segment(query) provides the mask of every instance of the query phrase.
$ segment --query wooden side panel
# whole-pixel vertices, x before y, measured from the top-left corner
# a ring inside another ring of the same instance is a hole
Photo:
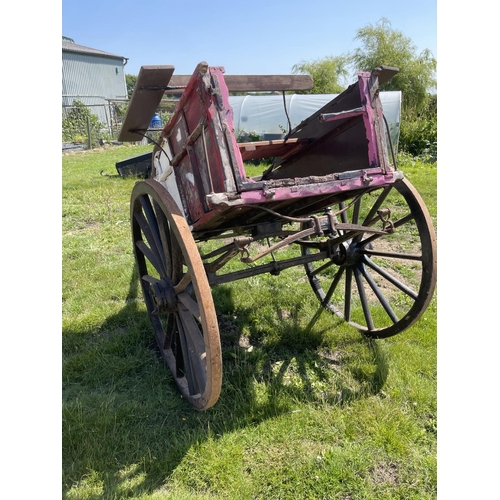
[[[177,115],[169,135],[171,149],[174,156],[182,153],[184,146],[188,140],[189,132],[183,112],[182,112]]]
[[[203,214],[203,209],[199,189],[199,175],[195,170],[189,154],[187,154],[176,167],[175,174],[185,213],[189,222],[192,223],[198,220]]]
[[[193,158],[196,162],[196,169],[199,174],[201,193],[210,193],[214,191],[208,163],[208,159],[205,153],[206,142],[205,139],[208,133],[205,125],[203,130],[193,144],[192,150],[193,152]],[[209,210],[205,197],[204,195],[202,199],[203,206],[205,211]]]
[[[234,141],[232,123],[229,119],[232,114],[220,67],[210,67],[205,63],[200,63],[188,82],[185,91],[179,100],[171,118],[162,131],[162,135],[168,143],[172,154],[171,163],[173,167],[178,188],[188,222],[193,225],[205,214],[211,211],[206,195],[238,190],[234,169],[244,168],[240,155],[241,166],[231,153],[228,143],[228,133],[230,139]]]
[[[206,122],[205,110],[199,92],[196,92],[197,89],[191,88],[189,92],[189,99],[183,108],[184,114],[188,128],[192,133],[201,122]]]

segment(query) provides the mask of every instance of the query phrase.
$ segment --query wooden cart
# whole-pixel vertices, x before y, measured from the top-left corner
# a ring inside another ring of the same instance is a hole
[[[284,91],[312,88],[309,76],[225,76],[223,67],[211,67],[202,61],[190,77],[174,77],[172,66],[142,66],[119,139],[123,141],[140,141],[164,93],[183,92],[153,151],[151,178],[137,182],[131,194],[131,216],[133,247],[146,305],[161,353],[185,399],[199,411],[215,405],[221,391],[222,361],[217,317],[211,291],[213,286],[265,273],[278,274],[288,268],[301,265],[320,304],[371,338],[384,338],[400,333],[418,320],[433,297],[436,279],[436,240],[431,218],[419,194],[396,166],[379,96],[379,86],[398,70],[385,67],[358,74],[358,81],[288,133],[283,140],[238,144],[235,138],[232,111],[228,98],[230,91],[274,90]],[[246,177],[244,161],[259,158],[273,159],[270,167],[258,177]],[[240,259],[243,269],[224,273],[224,267],[231,259]],[[206,255],[200,251],[200,245],[210,240],[216,247]],[[293,257],[280,258],[280,249],[297,249]]]

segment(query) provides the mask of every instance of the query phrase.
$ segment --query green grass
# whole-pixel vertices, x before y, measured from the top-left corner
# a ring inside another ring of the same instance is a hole
[[[63,301],[63,397],[62,486],[64,499],[266,499],[433,499],[437,496],[436,319],[436,298],[417,325],[395,337],[371,342],[329,314],[322,314],[312,329],[306,328],[319,306],[302,269],[294,268],[276,276],[262,275],[213,288],[222,341],[224,378],[220,399],[210,411],[197,413],[181,398],[166,367],[156,357],[152,330],[143,304],[134,267],[129,220],[129,197],[136,179],[116,177],[115,162],[151,150],[151,146],[123,147],[63,155],[62,211]],[[436,166],[401,157],[400,167],[419,190],[436,223]]]

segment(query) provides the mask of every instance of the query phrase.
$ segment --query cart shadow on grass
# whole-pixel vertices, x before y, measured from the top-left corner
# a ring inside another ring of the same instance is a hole
[[[233,424],[229,426],[229,430],[260,421],[252,416],[254,411],[264,419],[291,411],[299,404],[346,405],[357,399],[379,393],[385,383],[388,373],[388,363],[376,340],[366,337],[328,312],[324,312],[328,330],[337,329],[343,332],[338,346],[333,350],[319,347],[326,332],[325,328],[315,328],[315,320],[324,309],[320,306],[306,328],[299,324],[297,311],[276,310],[275,318],[269,318],[257,325],[252,324],[253,307],[238,308],[236,316],[233,298],[234,288],[230,285],[219,285],[213,289],[214,304],[217,310],[223,359],[223,381],[220,399],[213,408],[203,412],[194,411],[187,402],[183,402],[172,376],[161,355],[146,310],[137,304],[142,302],[138,273],[133,267],[126,307],[116,316],[107,321],[113,325],[117,319],[122,325],[135,314],[140,323],[145,325],[142,335],[143,344],[153,353],[161,369],[160,375],[172,391],[175,401],[170,408],[168,400],[166,409],[194,414],[201,421],[206,413],[208,422],[220,416],[224,425],[228,426],[228,414],[232,417]],[[250,325],[249,334],[242,333],[242,325]],[[359,356],[358,362],[352,363],[352,355]],[[217,407],[223,408],[219,415]],[[119,321],[122,315],[125,321]]]
[[[222,435],[312,407],[346,405],[379,392],[385,383],[389,369],[383,353],[374,341],[363,337],[356,331],[342,335],[341,344],[333,350],[326,350],[319,347],[325,331],[321,327],[307,331],[299,326],[295,312],[277,312],[275,318],[250,328],[248,335],[242,335],[242,326],[251,322],[252,308],[234,310],[233,287],[224,284],[214,288],[214,300],[218,313],[223,359],[223,380],[221,396],[215,406],[204,412],[195,411],[180,395],[167,366],[163,363],[142,298],[137,270],[134,265],[125,305],[119,313],[109,317],[96,334],[100,356],[82,354],[87,360],[80,368],[65,370],[66,395],[63,404],[63,466],[65,473],[64,496],[88,477],[99,477],[103,485],[101,491],[86,497],[92,499],[114,498],[118,495],[138,495],[155,491],[167,482],[192,446],[219,439]],[[86,382],[86,374],[90,372],[102,372],[102,382]],[[86,441],[87,453],[96,460],[83,458],[77,444]],[[349,352],[362,357],[360,364],[347,357]],[[330,325],[335,328],[334,316],[326,314],[332,318]]]

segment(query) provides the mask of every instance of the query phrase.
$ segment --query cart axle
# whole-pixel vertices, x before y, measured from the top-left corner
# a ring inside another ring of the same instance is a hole
[[[161,279],[157,279],[148,275],[142,276],[142,279],[149,283],[151,295],[155,305],[155,309],[152,314],[166,313],[175,312],[177,309],[177,304],[176,295],[172,281],[167,276]]]

